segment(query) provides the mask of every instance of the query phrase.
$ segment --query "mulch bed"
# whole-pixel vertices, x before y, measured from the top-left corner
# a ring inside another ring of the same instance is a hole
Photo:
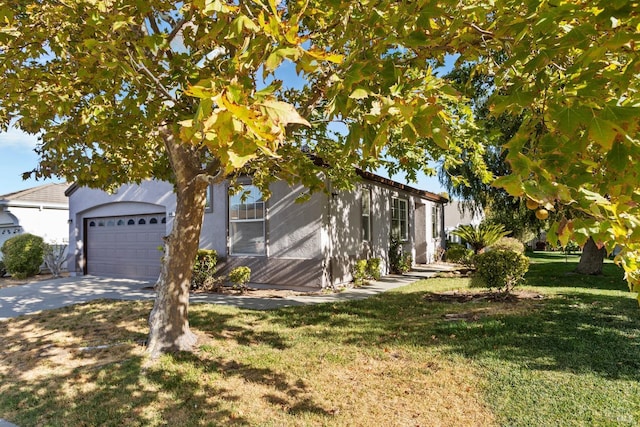
[[[429,293],[424,297],[427,301],[440,302],[455,302],[462,303],[480,301],[511,302],[516,302],[520,300],[539,300],[545,298],[541,294],[529,291],[514,291],[506,295],[502,293],[485,291],[446,291],[448,292],[434,293]]]

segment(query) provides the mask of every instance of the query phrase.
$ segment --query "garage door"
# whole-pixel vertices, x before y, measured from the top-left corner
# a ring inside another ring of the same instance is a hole
[[[87,273],[91,275],[121,277],[136,279],[157,279],[160,272],[162,252],[158,249],[163,243],[162,237],[166,235],[166,218],[164,213],[142,215],[90,218],[86,219],[86,245]]]

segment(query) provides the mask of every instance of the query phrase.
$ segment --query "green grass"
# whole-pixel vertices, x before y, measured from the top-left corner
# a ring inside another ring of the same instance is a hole
[[[149,367],[138,341],[144,338],[149,303],[103,301],[0,322],[0,415],[24,427],[35,425],[182,425],[339,426],[400,425],[611,426],[640,425],[640,310],[633,294],[629,293],[619,268],[608,262],[601,277],[582,277],[571,273],[578,257],[552,253],[534,254],[524,290],[540,294],[545,298],[492,302],[484,299],[463,303],[433,300],[433,293],[468,288],[469,278],[443,278],[424,280],[398,290],[364,300],[260,312],[210,305],[193,305],[190,311],[191,325],[201,338],[198,352],[164,357]],[[79,352],[78,347],[117,343],[111,348]],[[451,320],[450,314],[461,315],[469,320]]]

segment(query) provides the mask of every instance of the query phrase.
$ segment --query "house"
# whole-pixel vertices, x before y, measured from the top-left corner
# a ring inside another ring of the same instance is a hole
[[[42,237],[47,243],[59,243],[66,242],[69,237],[69,228],[68,221],[69,215],[68,200],[64,193],[70,185],[63,183],[52,183],[0,196],[0,248],[9,238],[22,233],[30,233]]]
[[[250,266],[252,283],[304,290],[317,290],[351,281],[350,267],[356,260],[371,257],[381,258],[383,273],[388,271],[389,236],[392,231],[402,239],[404,250],[410,252],[416,264],[432,262],[443,242],[444,231],[443,206],[448,200],[438,195],[404,185],[371,173],[360,171],[361,179],[355,191],[330,191],[314,194],[305,203],[296,203],[296,198],[306,190],[301,186],[291,186],[279,180],[270,187],[272,195],[267,201],[248,178],[242,181],[247,198],[229,194],[228,183],[211,186],[200,239],[200,248],[215,249],[225,261],[223,268],[226,272],[237,265]],[[104,275],[155,280],[159,276],[163,237],[170,232],[176,207],[176,199],[171,183],[153,180],[136,185],[124,185],[113,194],[74,185],[68,189],[71,222],[70,252],[75,258],[74,274]]]
[[[453,200],[444,207],[444,224],[446,239],[448,242],[457,243],[461,243],[461,238],[451,233],[461,225],[471,225],[476,226],[480,224],[484,218],[484,215],[468,208],[462,209],[462,202]]]

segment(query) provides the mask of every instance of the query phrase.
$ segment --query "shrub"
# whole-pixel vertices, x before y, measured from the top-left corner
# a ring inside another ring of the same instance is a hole
[[[390,239],[390,245],[388,255],[389,255],[390,273],[403,274],[407,272],[411,269],[412,261],[411,255],[404,253],[401,242],[397,237],[391,236]]]
[[[43,262],[44,252],[43,245],[44,243],[42,238],[28,233],[25,233],[11,238],[4,242],[1,250],[4,256],[4,261],[7,271],[16,278],[21,279],[35,275],[40,271],[40,267]]]
[[[67,258],[66,249],[67,251],[67,244],[58,244],[54,243],[52,244],[44,243],[43,247],[44,253],[44,263],[54,277],[60,277],[62,271],[62,267]]]
[[[212,290],[222,281],[215,277],[216,268],[218,260],[218,256],[216,250],[208,250],[200,249],[197,253],[192,272],[192,276],[190,290]]]
[[[509,237],[504,237],[489,247],[492,250],[504,250],[516,252],[520,253],[524,253],[525,248],[523,243],[517,239]]]
[[[366,262],[366,271],[368,278],[375,280],[379,280],[381,277],[381,272],[380,270],[381,262],[380,258],[369,258]]]
[[[251,271],[249,267],[243,266],[234,268],[229,274],[228,277],[229,281],[233,284],[234,289],[238,290],[243,294],[247,289],[246,285],[250,281]]]
[[[485,287],[497,289],[499,292],[507,294],[511,292],[515,286],[522,282],[529,265],[529,259],[521,253],[517,252],[502,250],[493,250],[475,256],[476,276]]]
[[[5,261],[0,260],[0,278],[4,276],[7,272],[4,262]]]
[[[369,280],[379,280],[381,276],[380,267],[382,261],[378,258],[371,258],[369,259],[364,259],[356,261],[351,270],[354,284],[357,287],[367,284]]]
[[[361,286],[366,284],[368,276],[367,273],[367,260],[359,260],[353,265],[351,270],[355,287]]]
[[[506,230],[503,225],[498,224],[482,223],[478,226],[468,225],[461,225],[451,233],[457,235],[473,247],[474,253],[479,253],[484,248],[493,244],[503,237],[509,234],[510,232]]]
[[[467,265],[473,255],[473,250],[467,248],[461,245],[455,244],[450,246],[447,250],[445,254],[445,258],[447,262]]]

